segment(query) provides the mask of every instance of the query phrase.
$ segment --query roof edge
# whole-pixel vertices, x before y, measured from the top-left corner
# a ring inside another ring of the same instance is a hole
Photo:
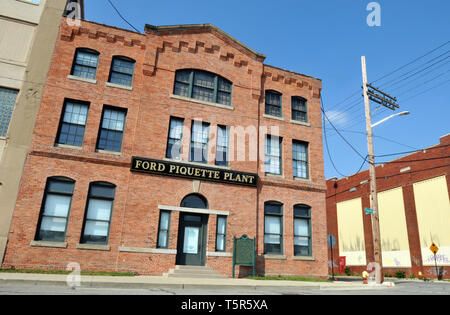
[[[145,31],[156,33],[167,31],[179,31],[197,29],[204,29],[217,32],[231,41],[240,46],[258,59],[262,59],[263,62],[266,58],[266,55],[257,52],[225,32],[219,28],[212,24],[191,24],[173,25],[157,26],[146,24],[145,27]]]

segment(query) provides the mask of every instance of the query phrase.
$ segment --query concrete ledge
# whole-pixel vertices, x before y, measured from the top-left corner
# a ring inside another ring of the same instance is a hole
[[[104,245],[86,244],[77,244],[77,249],[92,250],[106,251],[110,251],[111,249],[112,248],[108,245]]]
[[[286,260],[286,256],[284,255],[278,255],[267,254],[263,255],[264,260],[265,259],[272,260]]]
[[[225,105],[216,103],[199,100],[187,97],[171,94],[170,93],[170,98],[172,98],[180,100],[187,101],[200,104],[217,107],[219,108],[231,110],[234,110],[234,107],[232,106]]]
[[[301,125],[309,127],[311,127],[310,123],[293,120],[290,120],[290,123]]]
[[[96,84],[97,82],[97,80],[93,79],[85,78],[72,75],[68,75],[67,79],[68,78],[70,80],[74,80],[83,82],[87,83]]]
[[[282,117],[275,116],[266,114],[263,114],[264,119],[265,118],[278,120],[283,121],[284,121],[286,120]]]
[[[206,256],[219,257],[232,257],[232,253],[224,252],[207,252]]]
[[[293,260],[304,261],[315,261],[315,258],[310,256],[293,256],[292,258]]]
[[[177,254],[177,250],[176,249],[172,249],[152,248],[145,248],[127,247],[119,247],[119,251],[124,252],[143,253],[162,254],[175,255]]]
[[[59,248],[67,248],[67,242],[55,242],[37,241],[31,241],[30,246],[35,247],[42,247]]]
[[[122,85],[109,82],[106,82],[106,86],[116,88],[132,91],[133,89],[133,87],[131,86]]]

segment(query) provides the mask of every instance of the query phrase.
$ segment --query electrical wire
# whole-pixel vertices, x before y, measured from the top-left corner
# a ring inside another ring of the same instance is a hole
[[[140,31],[129,22],[128,21],[128,20],[124,18],[122,14],[120,12],[112,2],[111,0],[107,0],[112,7],[116,12],[122,20],[135,30],[136,32],[141,33]]]

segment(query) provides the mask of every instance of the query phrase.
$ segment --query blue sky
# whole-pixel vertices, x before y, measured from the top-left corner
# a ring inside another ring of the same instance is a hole
[[[370,12],[365,9],[372,0],[295,0],[282,0],[274,1],[262,0],[218,1],[192,0],[188,1],[112,0],[121,13],[137,28],[142,32],[145,24],[160,25],[212,23],[253,49],[268,56],[264,63],[323,79],[323,105],[330,119],[343,135],[364,157],[367,153],[363,101],[359,90],[362,84],[361,67],[361,56],[365,55],[367,59],[368,81],[372,82],[442,45],[447,44],[421,59],[383,79],[374,83],[398,98],[401,109],[410,111],[412,115],[394,118],[374,128],[375,155],[381,155],[418,149],[437,144],[440,137],[450,132],[450,42],[450,0],[377,0],[381,8],[381,26],[369,27],[366,20]],[[326,123],[330,153],[338,172],[333,168],[325,148],[325,178],[343,175],[351,175],[359,169],[363,161],[334,131],[330,124]],[[86,0],[86,19],[104,24],[131,29],[115,12],[106,0]],[[392,114],[388,109],[379,109],[374,115],[373,123]],[[392,158],[377,158],[377,162],[386,161]],[[372,112],[377,108],[373,103]]]

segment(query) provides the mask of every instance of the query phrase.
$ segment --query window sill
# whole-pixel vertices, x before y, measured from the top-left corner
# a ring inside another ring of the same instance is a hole
[[[207,256],[216,257],[232,257],[232,253],[224,252],[207,252]]]
[[[277,174],[265,173],[265,176],[271,178],[285,179],[284,178],[284,176],[282,175]]]
[[[311,179],[302,178],[296,177],[294,177],[295,182],[296,181],[308,183],[311,183]]]
[[[106,86],[114,88],[116,88],[132,91],[133,89],[133,87],[131,86],[122,85],[109,82],[106,82]]]
[[[77,244],[77,249],[92,250],[106,251],[110,251],[111,249],[109,245],[104,245],[86,244]]]
[[[311,256],[293,256],[292,258],[293,260],[302,261],[315,261],[315,258]]]
[[[176,159],[164,158],[164,161],[187,164],[195,166],[199,166],[208,167],[214,168],[227,170],[231,170],[231,167],[225,166],[220,166],[212,164],[202,163],[189,161],[185,161]]]
[[[311,127],[310,123],[298,121],[296,120],[291,120],[290,123],[301,125],[309,127]]]
[[[81,150],[82,150],[82,147],[69,145],[63,144],[55,144],[55,147],[68,149]]]
[[[120,156],[123,154],[120,152],[113,151],[103,150],[97,149],[96,151],[97,153],[106,154]]]
[[[224,109],[233,110],[234,110],[234,107],[230,105],[225,105],[211,102],[203,101],[187,97],[171,94],[170,93],[170,98],[192,102],[205,105],[212,106]]]
[[[286,256],[284,255],[268,254],[264,254],[263,257],[264,259],[273,260],[286,260]]]
[[[68,75],[67,79],[72,80],[79,81],[92,84],[97,84],[97,80],[93,79],[85,78],[72,75]]]
[[[38,241],[31,241],[30,246],[35,247],[42,247],[59,248],[67,248],[67,242],[56,242]]]
[[[178,250],[174,249],[152,248],[146,248],[126,247],[119,247],[119,251],[122,252],[142,253],[162,254],[172,255],[176,255]]]
[[[281,117],[274,116],[267,114],[263,114],[264,119],[265,118],[278,120],[283,121],[285,121],[285,119]]]

